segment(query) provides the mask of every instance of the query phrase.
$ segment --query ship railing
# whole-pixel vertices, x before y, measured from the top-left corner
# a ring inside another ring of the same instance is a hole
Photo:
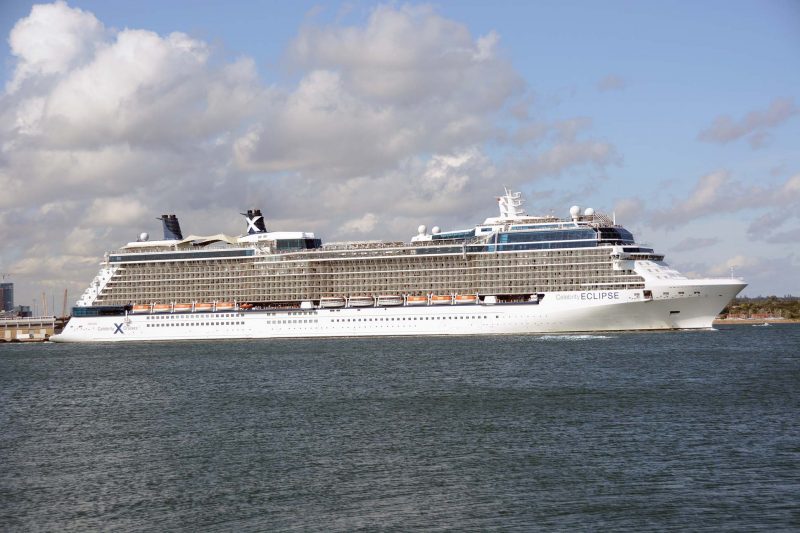
[[[132,248],[121,247],[116,249],[110,253],[117,254],[155,253],[161,252],[168,253],[172,253],[176,251],[187,251],[193,248],[191,245],[187,246],[180,246],[170,245],[168,246],[147,246]],[[262,243],[214,243],[200,247],[204,250],[226,249],[235,248],[259,248],[265,245]]]
[[[346,250],[358,250],[378,248],[395,248],[408,246],[408,243],[401,241],[348,241],[344,242],[334,242],[322,244],[322,247],[310,250],[299,250],[302,251],[311,251],[320,252]]]

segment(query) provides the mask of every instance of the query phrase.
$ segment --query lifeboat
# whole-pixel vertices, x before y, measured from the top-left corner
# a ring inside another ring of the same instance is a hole
[[[218,302],[216,305],[216,311],[230,311],[235,309],[235,304],[232,302]]]
[[[251,309],[253,308],[253,304],[249,303],[244,303],[240,304],[240,306],[241,309]]]
[[[452,301],[452,297],[449,295],[431,295],[431,305],[449,305]]]
[[[428,300],[426,296],[415,296],[409,295],[406,299],[407,305],[412,306],[419,306],[427,304]]]
[[[132,313],[138,314],[141,313],[148,313],[150,310],[150,305],[133,305],[132,308]]]
[[[344,307],[346,302],[344,298],[336,297],[328,297],[326,298],[321,298],[319,304],[321,308],[339,308]]]
[[[191,312],[192,310],[192,304],[175,304],[174,307],[174,312]]]
[[[200,312],[207,312],[212,311],[212,304],[208,303],[196,303],[195,306],[195,311]]]
[[[154,304],[153,307],[153,313],[166,313],[171,311],[171,305],[167,304]]]
[[[473,304],[477,302],[477,295],[467,294],[460,294],[455,296],[455,304]]]
[[[382,295],[377,297],[377,306],[398,306],[403,304],[403,299],[401,296],[393,295]]]
[[[369,296],[357,296],[349,298],[348,303],[350,307],[369,307],[374,305],[375,301],[373,297]]]

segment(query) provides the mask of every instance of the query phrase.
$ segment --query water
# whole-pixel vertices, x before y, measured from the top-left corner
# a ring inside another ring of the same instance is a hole
[[[303,340],[113,345],[0,345],[0,529],[7,531],[164,530],[289,530],[312,531],[392,530],[790,530],[800,526],[800,324],[769,327],[731,326],[703,332],[460,338]]]

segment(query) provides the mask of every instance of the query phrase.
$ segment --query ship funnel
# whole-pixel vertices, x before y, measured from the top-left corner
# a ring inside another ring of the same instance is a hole
[[[263,233],[267,232],[263,215],[259,209],[251,210],[241,214],[246,217],[247,225],[248,225],[247,232],[249,234]]]
[[[175,214],[166,215],[166,214],[157,219],[162,221],[164,237],[164,240],[182,240],[183,238],[178,219]]]

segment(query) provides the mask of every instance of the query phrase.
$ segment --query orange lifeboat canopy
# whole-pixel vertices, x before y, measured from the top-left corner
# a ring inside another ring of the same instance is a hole
[[[422,305],[427,305],[427,296],[416,296],[408,295],[407,298],[407,305],[417,306]]]

